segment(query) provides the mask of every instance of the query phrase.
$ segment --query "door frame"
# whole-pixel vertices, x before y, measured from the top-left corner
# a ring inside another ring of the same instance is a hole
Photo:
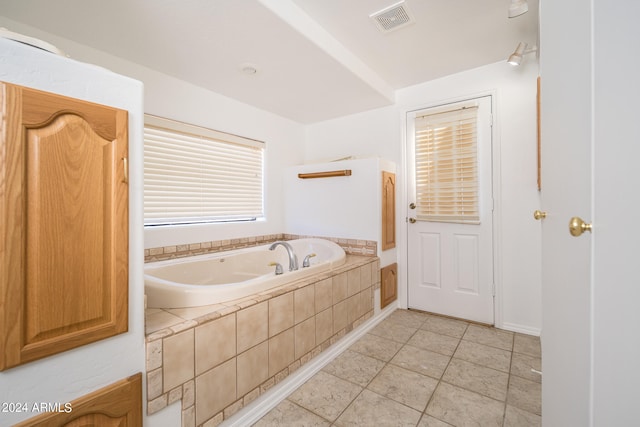
[[[399,263],[398,280],[398,307],[403,308],[408,308],[408,241],[409,225],[408,221],[409,213],[409,192],[408,171],[409,138],[407,131],[408,115],[416,110],[427,109],[454,103],[467,101],[487,96],[491,96],[491,104],[492,124],[490,132],[491,136],[491,157],[492,165],[491,169],[493,201],[492,221],[494,299],[494,321],[495,327],[501,328],[503,324],[502,285],[502,264],[501,257],[502,249],[501,238],[502,234],[501,217],[501,147],[500,134],[497,130],[499,123],[499,113],[497,109],[497,90],[489,90],[448,98],[438,99],[420,104],[403,107],[400,114],[402,136],[401,151],[402,176],[398,177],[401,187],[399,201],[400,205],[398,222],[400,232],[398,236],[398,259],[403,261]]]

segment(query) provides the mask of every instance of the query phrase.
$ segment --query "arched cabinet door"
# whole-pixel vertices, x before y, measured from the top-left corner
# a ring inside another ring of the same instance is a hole
[[[125,332],[128,324],[128,185],[127,180],[128,124],[126,111],[0,82],[0,106],[2,114],[2,141],[0,162],[0,295],[5,304],[0,304],[0,370],[11,367]]]
[[[142,385],[141,374],[138,373],[70,402],[53,404],[54,408],[48,408],[48,412],[39,415],[17,424],[13,427],[50,427],[54,426],[63,427],[142,427]],[[41,410],[36,406],[35,410]],[[46,408],[41,408],[43,412]]]
[[[382,184],[382,241],[381,245],[383,251],[390,249],[395,248],[396,244],[395,218],[395,204],[396,182],[396,178],[394,173],[383,171],[382,176],[383,183]]]
[[[397,299],[397,262],[381,268],[381,308],[385,308],[384,307]]]

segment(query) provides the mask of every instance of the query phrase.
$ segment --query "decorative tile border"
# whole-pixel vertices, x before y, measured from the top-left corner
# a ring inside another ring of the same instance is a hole
[[[307,236],[291,234],[275,234],[233,239],[203,242],[191,244],[177,245],[145,249],[144,254],[145,262],[158,261],[179,258],[210,253],[220,252],[256,246],[271,243],[280,240],[289,240],[314,237],[327,239],[341,246],[347,254],[354,255],[373,256],[377,256],[377,243],[374,241],[315,236]]]
[[[231,416],[371,317],[374,311],[374,289],[379,286],[379,258],[348,255],[347,262],[338,269],[282,286],[266,293],[239,300],[213,306],[171,310],[147,310],[147,317],[165,313],[175,318],[165,327],[149,332],[146,338],[147,368],[147,413],[152,414],[177,401],[182,400],[182,427],[215,426]],[[218,332],[224,323],[233,324],[234,335],[222,337]],[[255,369],[256,373],[240,378],[247,369]],[[229,342],[233,343],[227,355],[221,355]],[[249,331],[247,336],[241,336],[241,330]],[[207,399],[197,396],[207,392]],[[288,347],[292,353],[282,354]],[[267,365],[261,365],[255,361],[262,361]]]

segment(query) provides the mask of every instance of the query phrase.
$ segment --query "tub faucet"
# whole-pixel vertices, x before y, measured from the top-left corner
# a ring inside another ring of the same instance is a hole
[[[298,262],[297,257],[294,253],[292,246],[288,243],[283,241],[277,241],[270,246],[268,250],[275,250],[278,245],[283,246],[287,251],[289,258],[289,271],[298,270]]]
[[[310,266],[310,258],[315,257],[316,255],[315,253],[311,253],[304,258],[303,263],[303,268],[311,267]]]

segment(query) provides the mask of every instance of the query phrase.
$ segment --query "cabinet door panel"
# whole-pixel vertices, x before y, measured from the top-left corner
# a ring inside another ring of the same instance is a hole
[[[381,268],[381,308],[385,308],[384,307],[397,299],[397,263],[394,263],[385,267]]]
[[[127,331],[128,261],[128,193],[123,161],[127,156],[127,112],[120,110],[10,85],[3,85],[3,110],[7,112],[2,127],[13,130],[1,143],[11,162],[3,161],[0,173],[12,178],[5,190],[0,187],[0,198],[9,222],[20,225],[21,231],[5,243],[5,253],[0,258],[3,267],[12,269],[11,277],[0,277],[0,292],[14,308],[3,311],[4,324],[0,370]],[[9,323],[15,326],[9,330]]]
[[[138,373],[80,398],[69,403],[58,412],[50,412],[42,414],[18,424],[14,427],[90,427],[142,427],[142,385],[141,374]]]

